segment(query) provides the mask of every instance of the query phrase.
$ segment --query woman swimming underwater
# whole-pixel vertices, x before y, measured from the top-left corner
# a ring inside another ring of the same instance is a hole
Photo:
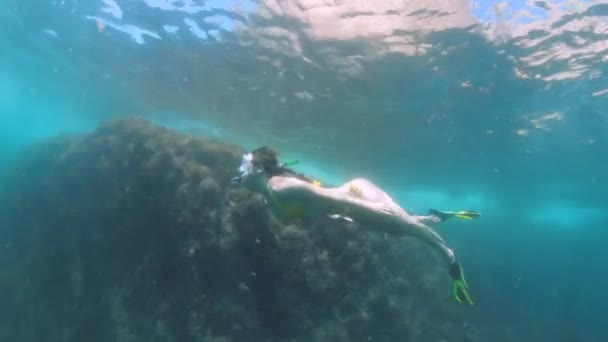
[[[338,187],[324,187],[317,182],[288,168],[286,164],[279,164],[276,152],[268,147],[260,147],[243,156],[238,175],[234,181],[245,185],[251,189],[264,195],[273,211],[281,215],[297,216],[323,215],[347,220],[397,236],[411,236],[421,239],[440,252],[447,262],[452,283],[452,293],[457,302],[473,304],[462,269],[453,252],[444,241],[428,224],[441,222],[453,217],[468,219],[476,219],[481,215],[475,211],[445,212],[431,209],[428,216],[415,216],[409,214],[381,189],[366,179],[356,178]]]

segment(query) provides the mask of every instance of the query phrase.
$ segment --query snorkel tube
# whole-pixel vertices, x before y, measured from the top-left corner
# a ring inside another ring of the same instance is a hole
[[[299,164],[299,160],[288,160],[280,164],[281,167],[288,167]]]

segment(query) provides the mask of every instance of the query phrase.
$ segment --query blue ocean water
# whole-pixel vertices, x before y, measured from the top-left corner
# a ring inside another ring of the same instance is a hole
[[[438,229],[464,264],[476,304],[470,311],[469,323],[484,327],[485,337],[500,341],[605,341],[603,310],[608,302],[605,241],[608,236],[607,178],[608,88],[606,81],[608,6],[597,1],[449,1],[322,1],[304,0],[274,1],[70,0],[27,1],[5,0],[0,6],[0,166],[7,169],[25,146],[57,135],[88,132],[107,119],[131,116],[143,117],[184,132],[217,138],[248,148],[266,144],[277,149],[284,158],[299,159],[298,170],[333,184],[364,175],[380,185],[407,209],[423,213],[429,208],[480,210],[483,219],[470,223],[450,222]]]

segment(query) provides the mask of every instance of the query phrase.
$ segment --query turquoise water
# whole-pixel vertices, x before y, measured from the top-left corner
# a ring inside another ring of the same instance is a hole
[[[305,0],[253,2],[237,1],[104,0],[87,2],[72,0],[24,1],[4,0],[0,8],[0,166],[8,169],[27,145],[61,134],[91,132],[102,120],[136,115],[184,132],[220,139],[249,148],[264,144],[276,148],[284,158],[301,160],[296,169],[333,184],[361,175],[379,184],[407,209],[423,213],[429,208],[481,210],[483,217],[478,222],[449,222],[438,230],[461,257],[476,301],[464,323],[483,327],[485,341],[605,341],[603,310],[608,302],[608,277],[605,270],[608,209],[605,196],[607,189],[608,85],[606,81],[608,6],[597,1],[476,2],[462,1],[367,2],[358,0],[335,2]]]

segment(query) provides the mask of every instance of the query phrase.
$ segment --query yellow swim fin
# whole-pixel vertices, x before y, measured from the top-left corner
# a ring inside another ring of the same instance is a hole
[[[455,211],[441,211],[434,209],[430,209],[428,214],[436,216],[442,221],[444,221],[450,218],[457,217],[457,218],[469,220],[478,219],[481,215],[479,212],[471,210],[466,210],[454,212]]]
[[[469,210],[463,210],[465,211],[460,211],[455,213],[455,216],[462,219],[472,220],[474,219],[478,219],[481,215],[480,213],[475,211]]]

